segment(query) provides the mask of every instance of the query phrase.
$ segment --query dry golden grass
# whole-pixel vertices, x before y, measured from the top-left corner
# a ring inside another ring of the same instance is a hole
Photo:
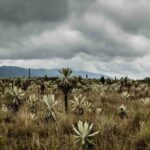
[[[78,150],[82,147],[74,142],[72,124],[77,124],[78,120],[87,121],[94,124],[94,131],[99,131],[99,134],[93,138],[95,145],[87,148],[93,150],[150,150],[150,105],[146,106],[142,104],[140,100],[129,101],[125,101],[121,99],[120,93],[107,93],[105,97],[100,98],[100,92],[96,92],[90,91],[82,93],[88,101],[92,103],[93,112],[81,115],[77,115],[71,112],[71,105],[69,102],[69,113],[65,115],[64,108],[63,95],[59,90],[56,94],[56,99],[60,101],[60,104],[56,107],[57,121],[53,122],[46,123],[44,119],[40,117],[33,121],[30,117],[29,112],[29,107],[26,102],[21,106],[20,110],[16,113],[9,112],[5,113],[0,110],[0,149],[3,150]],[[117,111],[118,107],[123,104],[127,107],[127,118],[123,119],[120,118]],[[96,108],[98,108],[101,107],[104,112],[98,120],[96,113]],[[40,116],[44,107],[40,102],[37,107],[38,112],[38,116]],[[2,104],[6,102],[6,97],[1,97],[0,103]],[[43,97],[36,92],[35,90],[34,93],[40,99]],[[73,99],[73,94],[70,93],[69,100]],[[33,92],[28,91],[27,95],[33,94]]]

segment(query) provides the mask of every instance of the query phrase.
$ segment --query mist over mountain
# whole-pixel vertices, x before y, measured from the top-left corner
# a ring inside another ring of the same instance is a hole
[[[28,77],[28,69],[23,68],[19,67],[11,66],[1,66],[0,69],[0,77],[3,78],[7,78],[20,77],[24,76]],[[59,74],[58,69],[30,69],[31,77],[44,77],[46,75],[49,77],[55,77],[59,76]],[[99,78],[104,75],[103,74],[99,74],[83,71],[73,71],[73,76],[79,76],[86,77],[87,74],[89,78]],[[106,77],[105,74],[104,76]]]

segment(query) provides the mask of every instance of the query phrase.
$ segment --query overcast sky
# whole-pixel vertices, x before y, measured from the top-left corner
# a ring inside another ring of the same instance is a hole
[[[59,68],[68,66],[75,70],[82,70],[97,73],[101,73],[112,76],[127,76],[135,78],[142,78],[150,75],[150,0],[0,0],[0,65],[12,65],[29,68]]]

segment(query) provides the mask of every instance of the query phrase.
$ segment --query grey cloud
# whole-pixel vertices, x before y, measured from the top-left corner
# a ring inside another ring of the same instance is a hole
[[[5,22],[1,28],[1,43],[1,53],[1,58],[10,58],[15,59],[19,58],[25,59],[30,58],[39,58],[60,57],[67,58],[74,57],[77,53],[82,52],[92,55],[96,55],[103,59],[106,58],[106,60],[111,59],[118,57],[129,58],[134,58],[144,56],[147,52],[142,50],[139,51],[131,45],[133,43],[127,39],[135,35],[129,34],[123,31],[121,27],[114,21],[106,17],[102,14],[108,11],[115,15],[120,17],[118,11],[116,14],[115,6],[113,5],[107,0],[104,2],[100,0],[96,1],[86,0],[87,1],[80,0],[75,1],[71,0],[68,4],[67,0],[63,1],[63,4],[61,0],[53,1],[49,1],[45,0],[41,2],[42,1],[36,0],[29,1],[15,0],[8,0],[6,1],[1,1],[1,6],[5,6],[0,11],[3,11],[2,16],[7,14],[8,10],[12,11],[16,11],[16,13],[10,13],[10,16],[4,18],[10,21],[14,20],[14,21],[22,19],[23,23],[20,27],[14,26],[9,25],[5,27]],[[60,6],[70,7],[65,11],[67,12],[61,14],[62,18],[70,13],[71,18],[62,23],[56,24],[51,22],[55,21],[51,16],[52,14],[54,18],[60,17],[59,13],[61,12]],[[46,42],[42,42],[40,46],[38,43],[45,40],[44,38],[42,39],[42,32],[48,32],[50,33],[47,38],[50,41]],[[45,11],[50,13],[45,15],[49,18],[46,19],[47,23],[45,25],[42,21]],[[125,7],[123,13],[128,13],[128,9],[134,4],[127,2],[130,7]],[[65,28],[60,30],[65,30],[59,33],[58,31],[61,27],[61,25],[66,27],[69,31],[68,34]],[[124,0],[120,0],[118,4],[120,10],[122,7]],[[27,39],[35,38],[34,44]],[[102,12],[102,13],[97,11],[97,6]],[[33,23],[36,19],[40,22]],[[53,7],[53,9],[47,9],[47,7]],[[14,17],[17,19],[9,19]],[[9,7],[6,9],[5,5]],[[58,14],[54,12],[57,10]],[[68,13],[67,10],[71,10]],[[19,19],[18,15],[21,16]],[[41,37],[39,40],[38,37]],[[18,6],[16,9],[16,5]],[[4,17],[0,17],[2,19]],[[37,4],[39,7],[38,9]]]
[[[109,57],[110,59],[118,57],[129,58],[133,59],[137,57],[141,57],[147,54],[150,51],[147,51],[147,47],[148,49],[150,46],[148,43],[144,45],[143,46],[140,50],[138,47],[139,44],[140,46],[140,40],[144,40],[141,37],[137,38],[138,41],[139,39],[139,43],[134,42],[135,35],[124,32],[119,26],[108,20],[108,18],[103,17],[105,16],[100,17],[101,15],[95,17],[95,15],[89,13],[88,15],[84,16],[85,18],[80,21],[81,22],[77,21],[75,22],[77,23],[73,24],[73,27],[80,31],[82,35],[87,41],[87,48],[86,53],[95,55],[100,56]],[[150,40],[148,39],[144,38],[146,39],[145,40]],[[133,44],[137,43],[136,44],[136,45]],[[144,48],[146,49],[141,49]]]
[[[24,41],[30,37],[28,36],[34,35],[38,36],[38,35],[47,30],[52,30],[56,28],[58,26],[62,24],[68,19],[69,15],[69,7],[68,0],[0,0],[0,46],[3,51],[6,49],[11,49],[11,45],[18,45],[18,46]],[[11,52],[14,50],[10,50]],[[22,46],[21,48],[18,49],[22,49]],[[20,50],[15,50],[18,51]]]
[[[93,11],[91,8],[91,11],[98,12],[106,16],[107,17],[109,17],[109,19],[114,21],[120,25],[123,29],[129,32],[132,32],[137,34],[142,33],[142,30],[149,30],[150,22],[150,16],[147,14],[150,14],[150,1],[146,0],[126,0],[112,1],[108,0],[102,1],[104,0],[99,0],[93,5],[94,7]]]
[[[0,20],[7,23],[22,24],[30,22],[41,22],[58,21],[64,19],[68,14],[68,0],[1,0],[0,3]]]

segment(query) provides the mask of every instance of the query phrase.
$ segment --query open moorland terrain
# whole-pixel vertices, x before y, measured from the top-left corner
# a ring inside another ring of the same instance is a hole
[[[64,68],[60,70],[60,78],[50,78],[46,77],[40,78],[35,78],[31,77],[27,78],[20,78],[0,79],[0,149],[3,150],[150,150],[150,85],[148,80],[134,80],[126,78],[116,79],[105,78],[95,79],[76,77],[71,76],[72,72],[70,68]]]

